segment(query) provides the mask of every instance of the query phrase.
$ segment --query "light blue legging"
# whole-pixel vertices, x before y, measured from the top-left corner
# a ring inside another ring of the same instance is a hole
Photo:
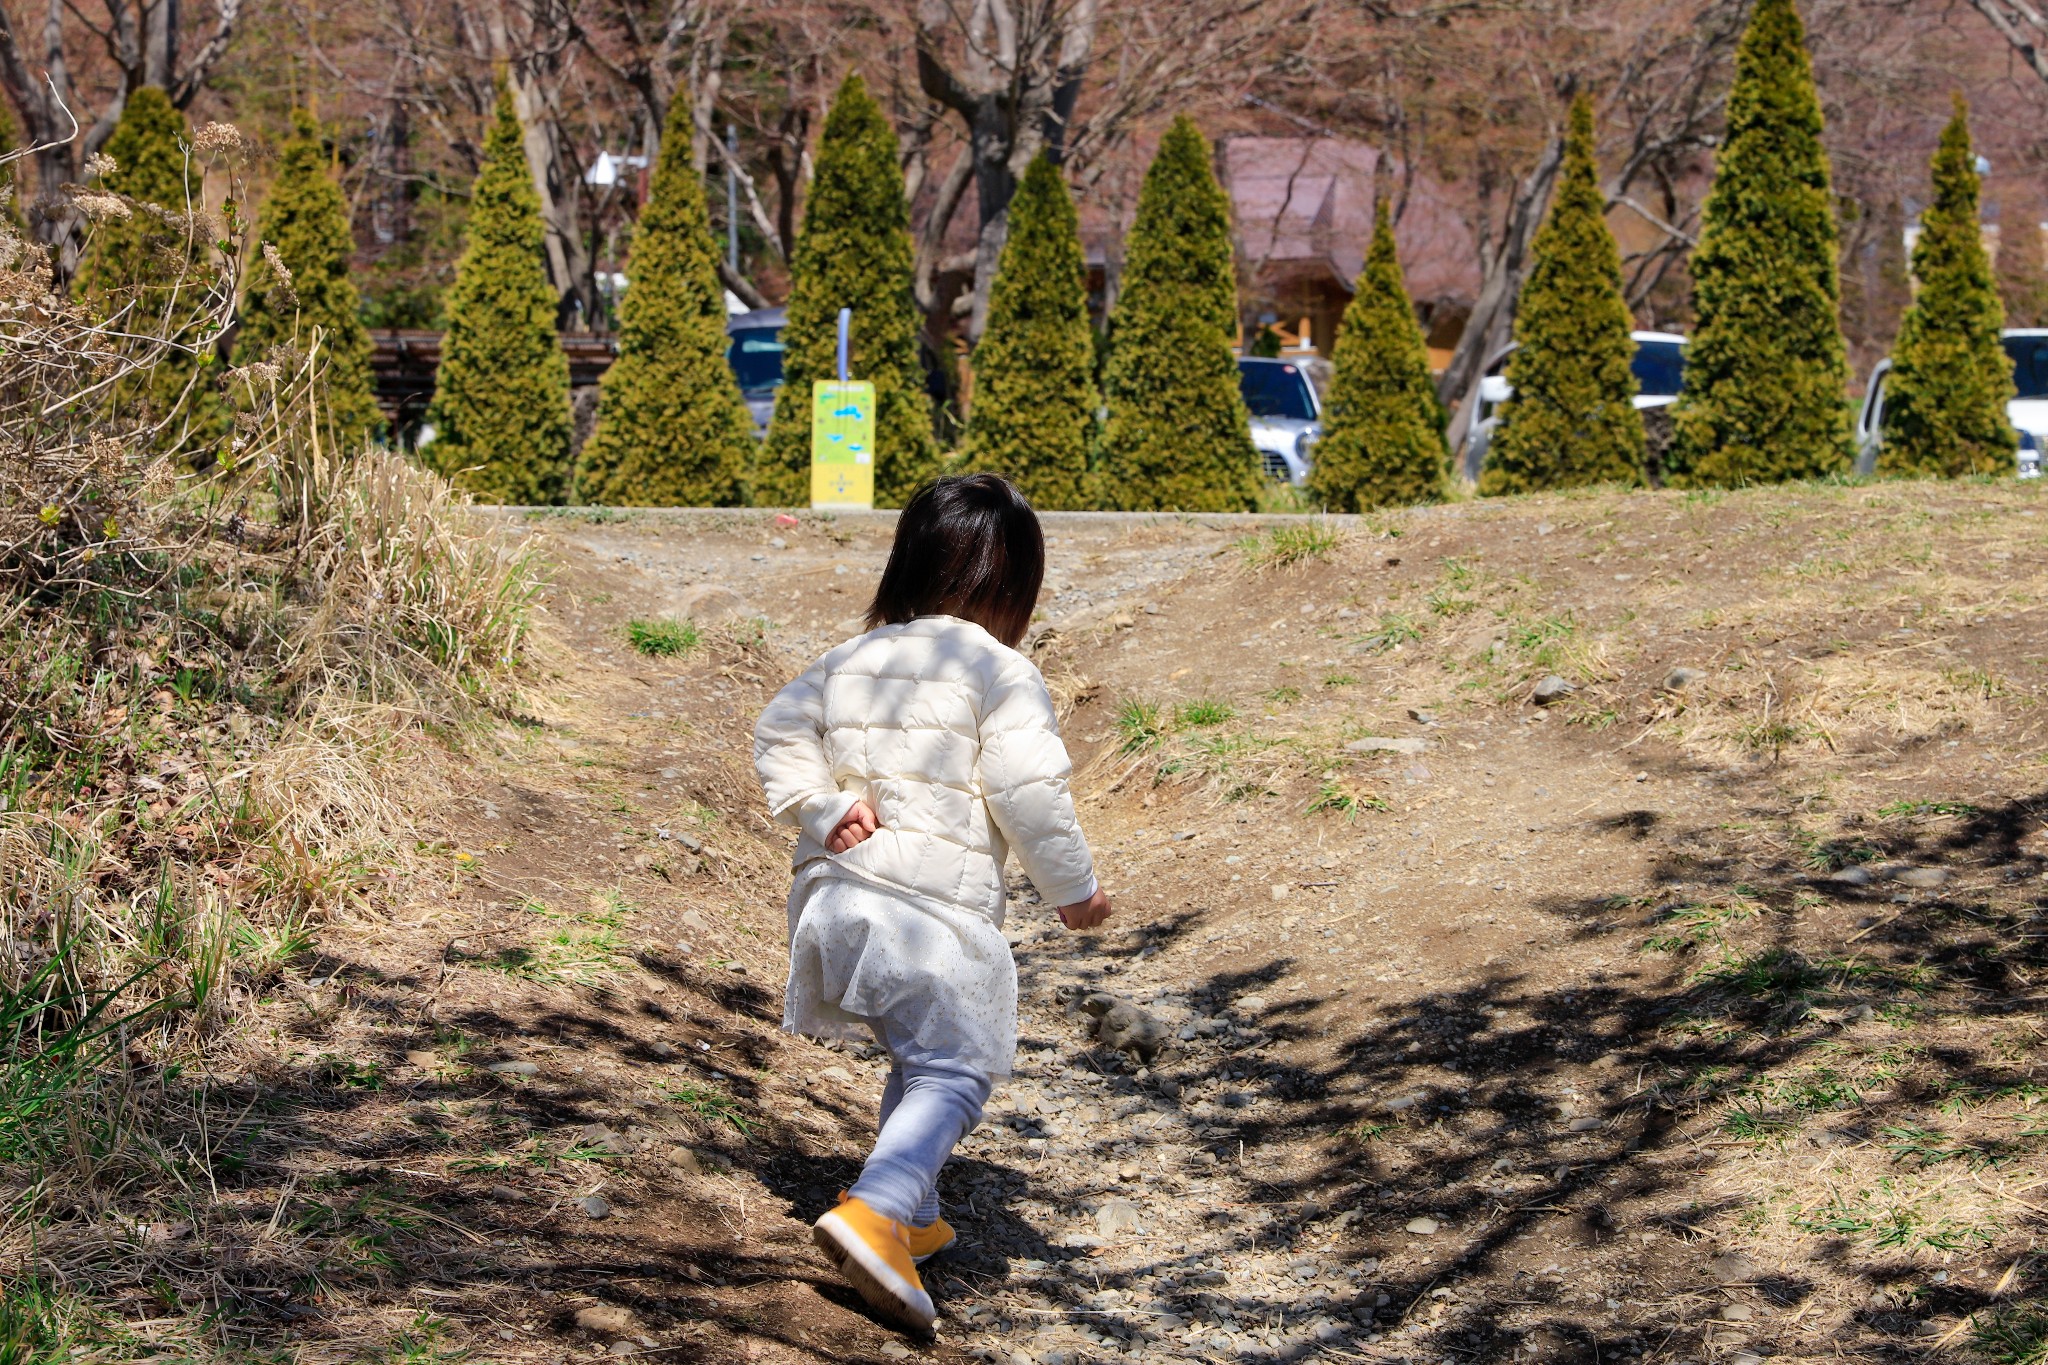
[[[916,1062],[903,1060],[907,1040],[891,1039],[895,1031],[884,1023],[876,1025],[876,1034],[895,1060],[882,1097],[878,1140],[849,1193],[886,1217],[917,1226],[926,1226],[939,1216],[936,1179],[954,1147],[978,1122],[993,1087],[991,1077],[970,1065],[940,1056]]]

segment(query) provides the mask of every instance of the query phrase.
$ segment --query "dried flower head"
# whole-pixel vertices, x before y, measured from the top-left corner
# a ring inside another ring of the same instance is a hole
[[[118,172],[118,164],[115,158],[104,152],[95,152],[88,157],[85,164],[85,169],[88,174],[103,181]]]
[[[264,361],[255,361],[248,364],[229,370],[223,378],[231,384],[241,384],[255,387],[274,388],[283,373],[277,365]]]
[[[239,157],[246,154],[247,144],[239,129],[232,124],[220,122],[209,122],[196,132],[193,139],[193,150],[203,155],[225,155]]]
[[[117,195],[93,192],[74,192],[71,196],[72,205],[89,221],[102,221],[125,220],[131,216],[131,208],[126,200]]]
[[[273,243],[265,242],[262,247],[262,257],[274,274],[276,282],[273,287],[280,295],[283,302],[294,307],[298,304],[293,274],[282,258],[281,254]]]

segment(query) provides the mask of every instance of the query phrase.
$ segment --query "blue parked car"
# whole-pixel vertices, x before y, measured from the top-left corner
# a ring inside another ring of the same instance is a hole
[[[782,382],[784,348],[779,336],[787,316],[783,308],[770,308],[731,316],[728,321],[729,348],[728,358],[752,418],[757,439],[764,437],[773,411],[776,390]]]
[[[778,307],[732,315],[728,320],[728,358],[754,423],[755,438],[764,438],[773,413],[776,393],[784,378],[784,347],[780,336],[786,321],[786,309]],[[925,374],[925,388],[936,412],[942,412],[953,395],[950,373],[929,337],[919,336],[919,355]]]

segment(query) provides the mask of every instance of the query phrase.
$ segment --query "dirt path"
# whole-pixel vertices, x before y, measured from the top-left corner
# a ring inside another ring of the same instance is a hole
[[[1236,524],[1055,519],[1042,667],[1066,701],[1087,822],[1120,913],[1110,934],[1066,936],[1020,884],[1011,911],[1026,1009],[1020,1063],[942,1183],[964,1244],[931,1275],[946,1315],[936,1347],[904,1343],[868,1320],[807,1245],[806,1226],[856,1170],[882,1074],[875,1060],[779,1035],[785,841],[759,816],[746,735],[762,700],[811,657],[849,633],[887,546],[885,521],[674,516],[546,518],[561,563],[534,717],[483,744],[441,810],[443,883],[414,885],[394,922],[333,935],[324,981],[344,1007],[308,1026],[305,1056],[378,1061],[395,1084],[329,1112],[324,1137],[459,1229],[405,1296],[363,1295],[361,1315],[422,1312],[483,1359],[873,1360],[917,1353],[1052,1365],[1099,1361],[1913,1358],[2038,1288],[2041,990],[2038,720],[2048,615],[1998,567],[2043,548],[2029,499],[1975,488],[1938,503],[1860,489],[1759,499],[1587,499],[1462,508],[1347,529],[1341,545],[1259,542],[1293,567],[1249,568]],[[1077,998],[1098,989],[1137,1001],[1172,1037],[1147,1069],[1092,1041]],[[691,618],[703,638],[673,658],[633,652],[629,621]],[[1529,693],[1553,672],[1576,689],[1539,708]]]

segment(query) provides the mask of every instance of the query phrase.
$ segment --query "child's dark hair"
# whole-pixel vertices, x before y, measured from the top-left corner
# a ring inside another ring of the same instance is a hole
[[[1025,636],[1043,582],[1045,553],[1042,529],[1027,499],[1007,480],[992,473],[939,478],[914,494],[900,514],[894,544],[867,615],[868,628],[901,623],[922,615],[945,614],[975,622],[1009,647],[1017,647]]]

